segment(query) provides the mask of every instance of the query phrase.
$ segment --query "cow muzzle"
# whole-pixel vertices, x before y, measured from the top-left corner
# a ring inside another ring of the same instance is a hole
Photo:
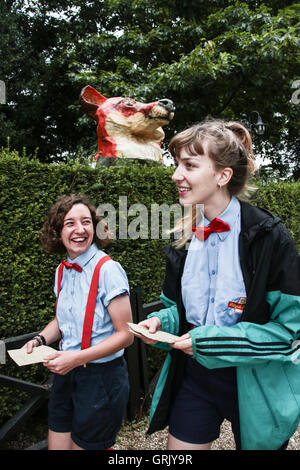
[[[173,119],[174,115],[175,107],[173,101],[169,99],[165,98],[157,101],[157,103],[148,115],[149,118],[158,120],[169,121]]]
[[[158,102],[158,104],[166,109],[170,112],[174,112],[175,111],[175,107],[173,101],[169,99],[165,98],[164,99],[160,99]]]

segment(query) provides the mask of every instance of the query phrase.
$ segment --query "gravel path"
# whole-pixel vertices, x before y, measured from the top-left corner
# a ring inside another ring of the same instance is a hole
[[[113,448],[117,450],[166,450],[167,438],[167,430],[157,432],[149,437],[145,437],[145,433],[148,425],[148,421],[145,417],[142,421],[125,424],[118,435],[117,441]],[[212,450],[235,450],[235,446],[230,423],[225,420],[221,428],[220,437],[212,444]],[[300,450],[300,425],[295,433],[291,438],[287,450]]]
[[[129,422],[125,423],[118,434],[116,443],[112,448],[116,450],[166,450],[167,442],[167,430],[157,432],[149,437],[144,436],[148,427],[148,418],[143,418],[137,421]],[[47,435],[47,422],[40,424],[35,424],[34,428],[36,432],[36,436],[28,436],[28,426],[9,442],[8,449],[18,450],[25,449],[33,445],[40,440],[46,439]],[[235,446],[230,423],[224,420],[221,430],[220,437],[212,444],[212,450],[234,450]],[[291,437],[287,450],[300,450],[300,425],[295,434]]]
[[[116,444],[112,447],[116,450],[166,450],[167,444],[167,429],[153,434],[149,437],[145,437],[149,422],[147,416],[131,422],[124,423],[117,437]],[[45,411],[41,416],[37,416],[31,417],[27,423],[23,425],[18,434],[7,443],[7,448],[13,450],[19,450],[28,448],[41,441],[47,438],[47,415]],[[212,450],[234,450],[235,446],[230,423],[225,420],[221,428],[220,437],[212,445]],[[290,440],[287,450],[300,450],[300,424],[297,430]]]

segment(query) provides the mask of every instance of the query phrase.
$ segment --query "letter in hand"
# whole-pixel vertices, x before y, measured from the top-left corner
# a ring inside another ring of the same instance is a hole
[[[150,318],[145,320],[139,323],[139,325],[146,327],[149,331],[149,333],[154,333],[159,330],[161,329],[161,322],[159,318],[157,317],[152,317]],[[159,341],[152,340],[141,335],[140,338],[147,344],[153,345],[157,343]]]
[[[184,353],[189,355],[192,356],[193,354],[192,339],[189,333],[187,333],[183,335],[171,345],[175,349],[179,349],[183,351]]]
[[[32,353],[33,349],[38,346],[39,346],[38,341],[35,339],[33,339],[31,340],[26,343],[25,344],[22,348],[22,349],[26,349],[26,351],[28,354]]]
[[[83,364],[80,361],[80,351],[55,351],[54,353],[49,355],[45,357],[45,362],[42,364],[46,367],[53,373],[64,375],[66,374],[76,367]]]
[[[161,324],[159,320],[159,324],[155,319],[155,324],[153,321],[150,327],[148,322],[146,327],[143,322],[136,324],[128,322],[129,331],[140,338],[148,344],[154,345],[158,342],[167,343],[171,344],[180,339],[179,337],[170,333],[161,330],[161,328],[156,327]],[[150,340],[149,342],[146,340]]]

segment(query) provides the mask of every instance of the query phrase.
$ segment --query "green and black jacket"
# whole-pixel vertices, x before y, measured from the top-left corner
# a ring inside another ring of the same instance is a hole
[[[164,248],[168,259],[165,280],[161,298],[167,308],[151,314],[160,318],[163,330],[179,336],[189,331],[192,339],[194,353],[193,358],[207,368],[215,368],[236,366],[237,376],[241,439],[243,449],[277,449],[295,432],[300,420],[300,256],[289,233],[278,217],[265,210],[253,206],[241,201],[241,230],[239,242],[240,261],[247,294],[247,301],[240,321],[235,325],[228,327],[209,325],[197,327],[191,330],[187,322],[181,296],[181,281],[187,250],[183,249],[179,250],[170,245]],[[170,409],[182,380],[186,355],[163,344],[157,345],[169,350],[153,396],[148,434],[164,428],[168,425]]]

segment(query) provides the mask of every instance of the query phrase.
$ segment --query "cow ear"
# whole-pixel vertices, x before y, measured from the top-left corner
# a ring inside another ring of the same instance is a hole
[[[97,118],[96,113],[99,106],[103,104],[106,100],[106,99],[108,99],[103,96],[96,90],[92,87],[88,85],[82,89],[79,100],[82,107],[85,113],[92,118],[96,120],[97,120]]]

